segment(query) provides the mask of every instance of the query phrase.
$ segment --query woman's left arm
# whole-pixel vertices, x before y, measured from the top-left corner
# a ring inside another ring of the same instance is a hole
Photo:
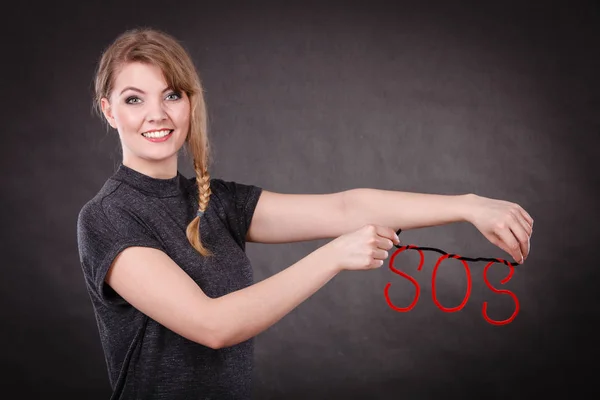
[[[455,222],[468,222],[473,224],[490,242],[504,250],[514,258],[516,262],[522,263],[529,253],[533,222],[531,216],[519,205],[511,202],[487,198],[473,194],[452,195],[427,194],[362,188],[348,190],[343,193],[345,220],[348,225],[346,229],[351,231],[367,224],[372,224],[405,230],[442,225]]]

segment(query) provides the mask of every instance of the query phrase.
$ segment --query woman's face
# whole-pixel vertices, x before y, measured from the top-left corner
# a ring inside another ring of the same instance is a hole
[[[133,168],[151,175],[157,175],[159,171],[167,171],[172,175],[177,167],[177,153],[184,143],[189,130],[190,118],[190,103],[187,94],[176,92],[168,87],[160,68],[156,66],[137,62],[132,62],[124,66],[116,75],[110,99],[102,98],[102,111],[112,127],[118,130],[123,148],[123,163]]]

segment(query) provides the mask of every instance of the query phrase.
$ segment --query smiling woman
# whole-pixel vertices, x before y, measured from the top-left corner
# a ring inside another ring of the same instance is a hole
[[[252,224],[254,240],[299,240],[340,233],[344,226],[340,195],[286,195],[264,191],[260,187],[212,178],[208,174],[209,144],[206,128],[206,113],[199,76],[187,52],[172,36],[154,29],[136,29],[122,34],[105,51],[99,63],[95,81],[95,102],[99,116],[118,132],[123,151],[123,162],[96,195],[82,207],[78,217],[77,233],[81,263],[87,287],[94,309],[115,399],[195,399],[250,399],[252,394],[253,339],[299,305],[343,269],[368,269],[380,266],[394,232],[390,228],[364,229],[344,239],[354,249],[352,263],[339,264],[336,260],[337,249],[325,246],[274,276],[254,284],[252,267],[244,249]],[[177,171],[178,152],[184,146],[192,154],[196,176],[188,180]],[[289,218],[291,204],[304,204]],[[308,220],[302,210],[313,211]]]
[[[206,129],[206,114],[200,79],[188,53],[174,38],[164,32],[152,29],[136,29],[122,34],[106,49],[99,62],[95,80],[95,103],[98,115],[117,131],[122,147],[123,161],[101,189],[80,211],[77,231],[81,262],[88,289],[96,315],[114,398],[163,398],[246,397],[250,391],[252,340],[221,349],[224,337],[216,316],[220,314],[211,300],[251,285],[252,270],[244,252],[245,236],[262,188],[210,178],[208,171],[209,147]],[[188,180],[178,172],[178,151],[185,146],[192,155],[196,176]],[[204,242],[219,250],[215,257]]]
[[[170,176],[175,174],[177,152],[182,146],[189,132],[190,116],[190,101],[185,92],[178,92],[169,87],[165,88],[166,83],[160,67],[139,62],[132,62],[123,66],[115,78],[114,87],[110,97],[101,99],[102,111],[110,125],[118,130],[123,149],[123,164],[152,176],[156,170],[171,171]],[[146,142],[161,143],[161,146],[148,146]]]
[[[102,54],[95,79],[95,103],[100,117],[118,132],[123,152],[123,161],[97,194],[82,207],[77,220],[77,236],[81,266],[98,325],[114,399],[250,399],[252,395],[254,337],[279,321],[343,270],[368,270],[381,267],[394,243],[400,243],[394,230],[402,226],[405,230],[469,219],[490,239],[512,251],[515,257],[528,254],[533,220],[519,207],[511,203],[473,196],[448,196],[386,191],[365,188],[326,194],[279,194],[251,185],[211,178],[208,172],[210,150],[206,127],[206,111],[199,76],[187,52],[172,36],[154,29],[138,29],[122,33]],[[245,251],[246,242],[280,243],[336,237],[291,266],[255,284],[252,267]],[[178,172],[178,151],[186,147],[193,159],[195,177],[187,179]]]

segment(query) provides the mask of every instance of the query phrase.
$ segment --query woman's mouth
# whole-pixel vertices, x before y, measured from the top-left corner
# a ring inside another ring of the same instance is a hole
[[[161,130],[159,131],[155,131],[143,133],[142,136],[144,137],[148,140],[152,142],[163,142],[167,140],[171,137],[174,130]]]

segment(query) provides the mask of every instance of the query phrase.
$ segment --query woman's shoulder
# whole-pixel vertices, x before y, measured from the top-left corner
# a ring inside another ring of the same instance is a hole
[[[127,186],[116,180],[108,179],[97,193],[93,197],[83,204],[79,212],[78,217],[79,224],[91,221],[98,223],[109,220],[111,215],[126,213],[132,203],[131,198],[132,194],[127,190]]]
[[[98,212],[102,209],[104,201],[112,196],[117,190],[120,185],[120,183],[114,180],[108,179],[98,191],[82,206],[79,214],[86,214]]]

